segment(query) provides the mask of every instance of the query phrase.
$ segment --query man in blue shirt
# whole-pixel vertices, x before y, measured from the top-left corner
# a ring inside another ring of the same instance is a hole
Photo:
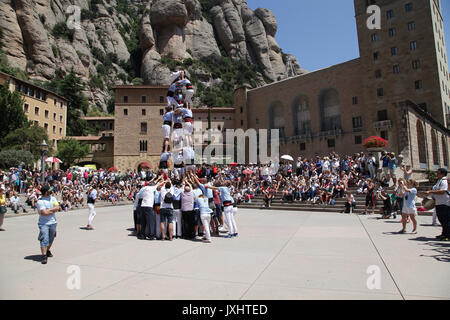
[[[39,234],[38,239],[40,242],[42,257],[41,263],[46,265],[48,257],[53,257],[50,249],[56,236],[56,226],[57,224],[55,214],[60,208],[56,199],[50,196],[49,188],[45,186],[41,188],[42,195],[39,199],[37,203],[37,207],[39,216],[38,225],[40,231]]]

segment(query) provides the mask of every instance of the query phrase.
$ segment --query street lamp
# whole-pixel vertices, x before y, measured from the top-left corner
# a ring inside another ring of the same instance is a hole
[[[43,185],[45,181],[45,160],[46,154],[48,150],[48,146],[45,140],[44,139],[42,144],[40,144],[40,148],[42,156],[42,162],[41,169],[42,173],[41,178],[41,184]]]

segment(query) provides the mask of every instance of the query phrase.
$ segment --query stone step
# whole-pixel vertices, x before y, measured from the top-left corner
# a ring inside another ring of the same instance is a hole
[[[343,211],[343,207],[329,206],[325,207],[318,205],[308,206],[303,207],[287,205],[279,204],[273,205],[269,208],[263,207],[261,205],[257,205],[253,204],[244,204],[238,205],[238,208],[254,209],[267,210],[272,210],[276,211],[277,210],[288,211],[311,212],[332,212],[339,213]],[[432,216],[434,212],[430,211],[425,212],[418,212],[418,216]],[[358,214],[363,214],[365,209],[356,207],[358,208],[354,210],[353,209],[353,213]],[[377,216],[381,216],[376,209],[375,214]]]

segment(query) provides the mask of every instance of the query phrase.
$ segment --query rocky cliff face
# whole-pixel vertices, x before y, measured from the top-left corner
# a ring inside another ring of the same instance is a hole
[[[0,0],[0,27],[3,32],[4,51],[11,65],[26,70],[32,79],[44,81],[50,80],[59,72],[66,73],[73,69],[87,84],[88,89],[85,93],[91,102],[105,109],[109,98],[108,88],[113,85],[134,82],[139,84],[139,77],[147,84],[167,85],[170,68],[165,62],[171,59],[182,62],[188,59],[213,61],[225,56],[256,65],[259,75],[257,85],[266,83],[262,79],[273,81],[284,79],[287,74],[287,58],[292,62],[288,69],[295,74],[302,74],[301,69],[295,57],[283,54],[276,41],[277,21],[272,12],[266,9],[250,10],[245,0],[151,0],[141,1],[115,0]],[[220,83],[220,79],[215,79],[204,70],[193,70],[206,86]],[[79,28],[69,29],[75,23],[79,22]]]

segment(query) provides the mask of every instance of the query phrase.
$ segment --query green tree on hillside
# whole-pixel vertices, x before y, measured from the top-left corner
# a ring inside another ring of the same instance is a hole
[[[72,136],[82,136],[88,134],[88,126],[86,121],[79,117],[87,113],[89,106],[88,99],[82,94],[86,87],[82,80],[75,73],[72,68],[71,72],[64,76],[58,72],[56,77],[50,82],[45,85],[49,89],[54,91],[68,100],[69,102],[67,110],[67,135]]]

